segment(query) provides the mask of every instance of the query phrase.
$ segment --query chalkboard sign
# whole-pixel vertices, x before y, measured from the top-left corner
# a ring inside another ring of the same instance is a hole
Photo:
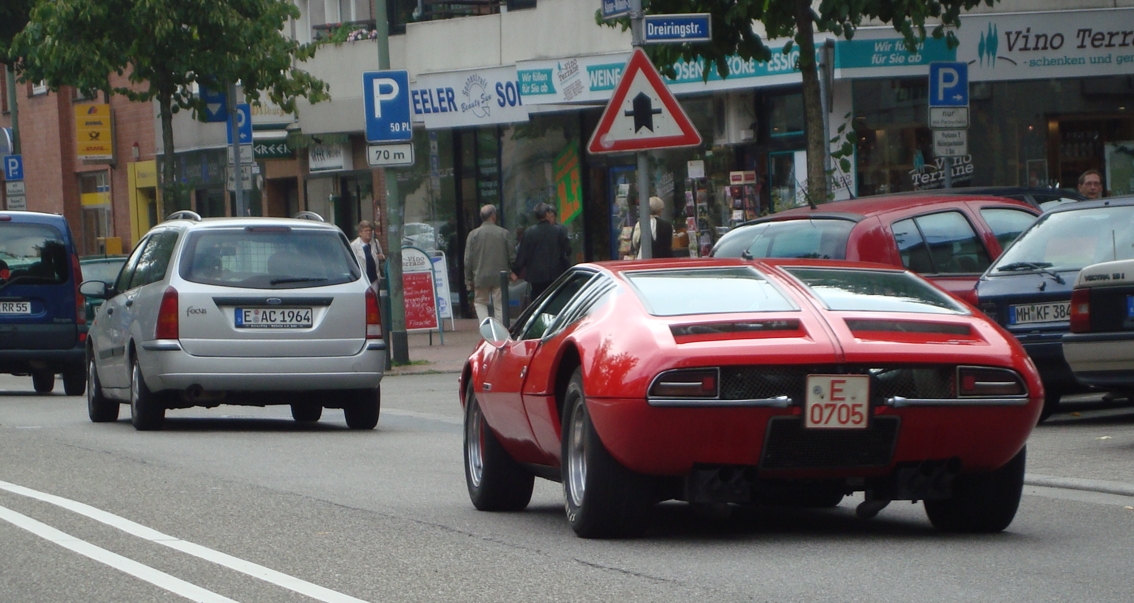
[[[439,324],[432,272],[410,272],[403,275],[405,318],[405,325],[407,330],[425,329],[432,330],[439,330]]]

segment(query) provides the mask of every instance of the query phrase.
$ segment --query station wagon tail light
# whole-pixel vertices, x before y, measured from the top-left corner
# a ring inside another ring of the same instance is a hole
[[[179,339],[179,311],[178,292],[172,287],[168,287],[163,294],[158,315],[155,336],[156,339]]]
[[[708,369],[688,369],[668,371],[663,373],[656,377],[649,390],[649,398],[705,398],[710,399],[719,397],[719,369],[715,368]]]
[[[1027,390],[1020,376],[1012,370],[980,367],[963,367],[958,367],[958,381],[959,397],[984,397],[1023,396],[1027,394]]]
[[[1073,289],[1070,307],[1070,330],[1074,333],[1083,333],[1090,332],[1091,328],[1090,323],[1090,289]]]
[[[86,323],[86,317],[85,298],[80,292],[80,284],[82,280],[82,276],[81,267],[77,255],[72,254],[71,258],[72,268],[72,278],[74,282],[74,293],[76,308],[76,320],[77,324],[81,325]]]
[[[368,287],[366,291],[365,301],[366,311],[366,339],[380,339],[383,337],[381,315],[377,296],[372,288]]]

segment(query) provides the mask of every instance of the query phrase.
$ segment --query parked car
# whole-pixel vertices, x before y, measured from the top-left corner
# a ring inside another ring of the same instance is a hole
[[[480,325],[484,339],[471,354],[460,378],[460,399],[465,411],[465,472],[470,501],[479,510],[522,510],[530,501],[535,476],[562,482],[569,525],[582,537],[629,535],[644,531],[652,504],[672,498],[694,503],[837,505],[848,492],[866,491],[860,515],[870,518],[891,500],[923,500],[931,524],[942,530],[989,532],[1002,530],[1012,521],[1021,495],[1026,441],[1042,406],[1042,384],[1020,344],[988,319],[911,272],[883,265],[817,260],[680,259],[575,265],[529,306],[509,331],[492,317]]]
[[[89,256],[81,257],[79,261],[82,275],[82,281],[96,280],[111,284],[115,282],[127,258],[125,255],[103,255],[101,256]],[[94,298],[86,298],[85,309],[86,322],[89,324],[93,322],[96,310],[103,300]]]
[[[1134,260],[1127,259],[1090,265],[1081,270],[1073,288],[1070,307],[1070,332],[1062,337],[1063,353],[1075,377],[1080,383],[1116,392],[1129,398],[1134,398]]]
[[[66,395],[82,395],[85,384],[84,350],[83,339],[86,325],[83,296],[79,293],[80,271],[73,237],[66,220],[60,215],[19,211],[0,211],[0,372],[17,375],[31,375],[34,389],[37,393],[50,393],[54,389],[56,374],[61,374]]]
[[[925,277],[954,294],[963,295],[971,291],[980,275],[1011,241],[1035,221],[1040,211],[1021,202],[984,196],[948,195],[934,192],[873,197],[828,203],[813,209],[805,207],[791,209],[747,223],[726,233],[712,249],[711,257],[839,259],[878,262],[907,268]]]
[[[1086,196],[1075,190],[1058,188],[1040,187],[991,186],[987,187],[964,187],[948,189],[937,189],[932,192],[945,194],[980,195],[989,195],[1013,199],[1022,201],[1042,211],[1046,211],[1063,204],[1087,200]]]
[[[412,222],[404,224],[403,229],[402,245],[416,247],[426,251],[437,249],[436,233],[434,227],[426,223]]]
[[[295,421],[318,422],[324,408],[343,408],[348,428],[372,429],[378,421],[385,352],[377,297],[362,273],[342,231],[320,220],[251,218],[206,219],[185,210],[153,228],[136,246],[114,284],[91,280],[81,286],[87,296],[105,299],[87,337],[88,409],[92,422],[116,421],[120,402],[129,402],[135,429],[160,429],[167,409],[201,406],[289,404]]]
[[[1039,369],[1044,381],[1046,399],[1041,420],[1055,412],[1063,395],[1083,390],[1064,357],[1062,338],[1071,328],[1072,289],[1082,267],[1101,262],[1134,258],[1134,196],[1063,205],[1048,212],[1021,236],[987,271],[977,283],[975,292],[980,308],[1019,339]]]

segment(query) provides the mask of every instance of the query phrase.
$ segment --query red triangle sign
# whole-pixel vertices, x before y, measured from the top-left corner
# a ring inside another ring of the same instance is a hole
[[[656,69],[641,48],[636,47],[624,70],[620,80],[587,146],[589,153],[614,153],[676,147],[697,146],[702,143],[702,138],[676,99],[664,83]]]

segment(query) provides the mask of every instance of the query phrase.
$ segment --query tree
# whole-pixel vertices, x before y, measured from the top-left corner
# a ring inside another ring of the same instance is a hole
[[[13,38],[24,28],[28,21],[29,13],[34,0],[3,0],[0,4],[0,64],[11,66],[15,61],[15,56],[11,51]]]
[[[221,90],[226,82],[241,82],[246,96],[254,103],[264,94],[287,111],[294,111],[295,99],[303,96],[315,102],[328,98],[327,84],[294,66],[314,55],[316,45],[298,43],[280,33],[288,20],[301,16],[296,6],[286,0],[38,0],[32,9],[28,26],[15,38],[15,51],[23,60],[18,64],[23,80],[44,81],[51,90],[70,85],[91,96],[97,91],[122,95],[136,102],[158,101],[163,143],[162,183],[168,193],[175,183],[172,115],[181,109],[194,110],[198,119],[205,119],[204,101],[192,91],[194,83]],[[111,86],[110,75],[128,73],[129,86]]]
[[[981,4],[992,6],[997,0],[800,0],[641,0],[648,14],[693,13],[711,13],[713,42],[701,44],[657,45],[647,47],[651,58],[665,75],[674,76],[672,64],[681,59],[692,62],[702,58],[723,77],[728,76],[727,58],[732,55],[763,61],[771,59],[771,51],[752,27],[754,22],[762,22],[768,39],[790,39],[783,51],[787,55],[795,45],[799,50],[798,67],[802,76],[807,158],[808,198],[824,202],[830,194],[824,158],[828,141],[822,127],[822,107],[816,56],[815,36],[816,32],[827,32],[850,40],[864,20],[890,25],[904,37],[907,49],[912,52],[927,36],[927,23],[933,27],[931,35],[936,38],[945,37],[950,48],[955,48],[958,42],[949,27],[960,26],[960,13]],[[621,24],[628,27],[628,20],[622,18]],[[601,22],[601,14],[596,11],[596,20]]]

